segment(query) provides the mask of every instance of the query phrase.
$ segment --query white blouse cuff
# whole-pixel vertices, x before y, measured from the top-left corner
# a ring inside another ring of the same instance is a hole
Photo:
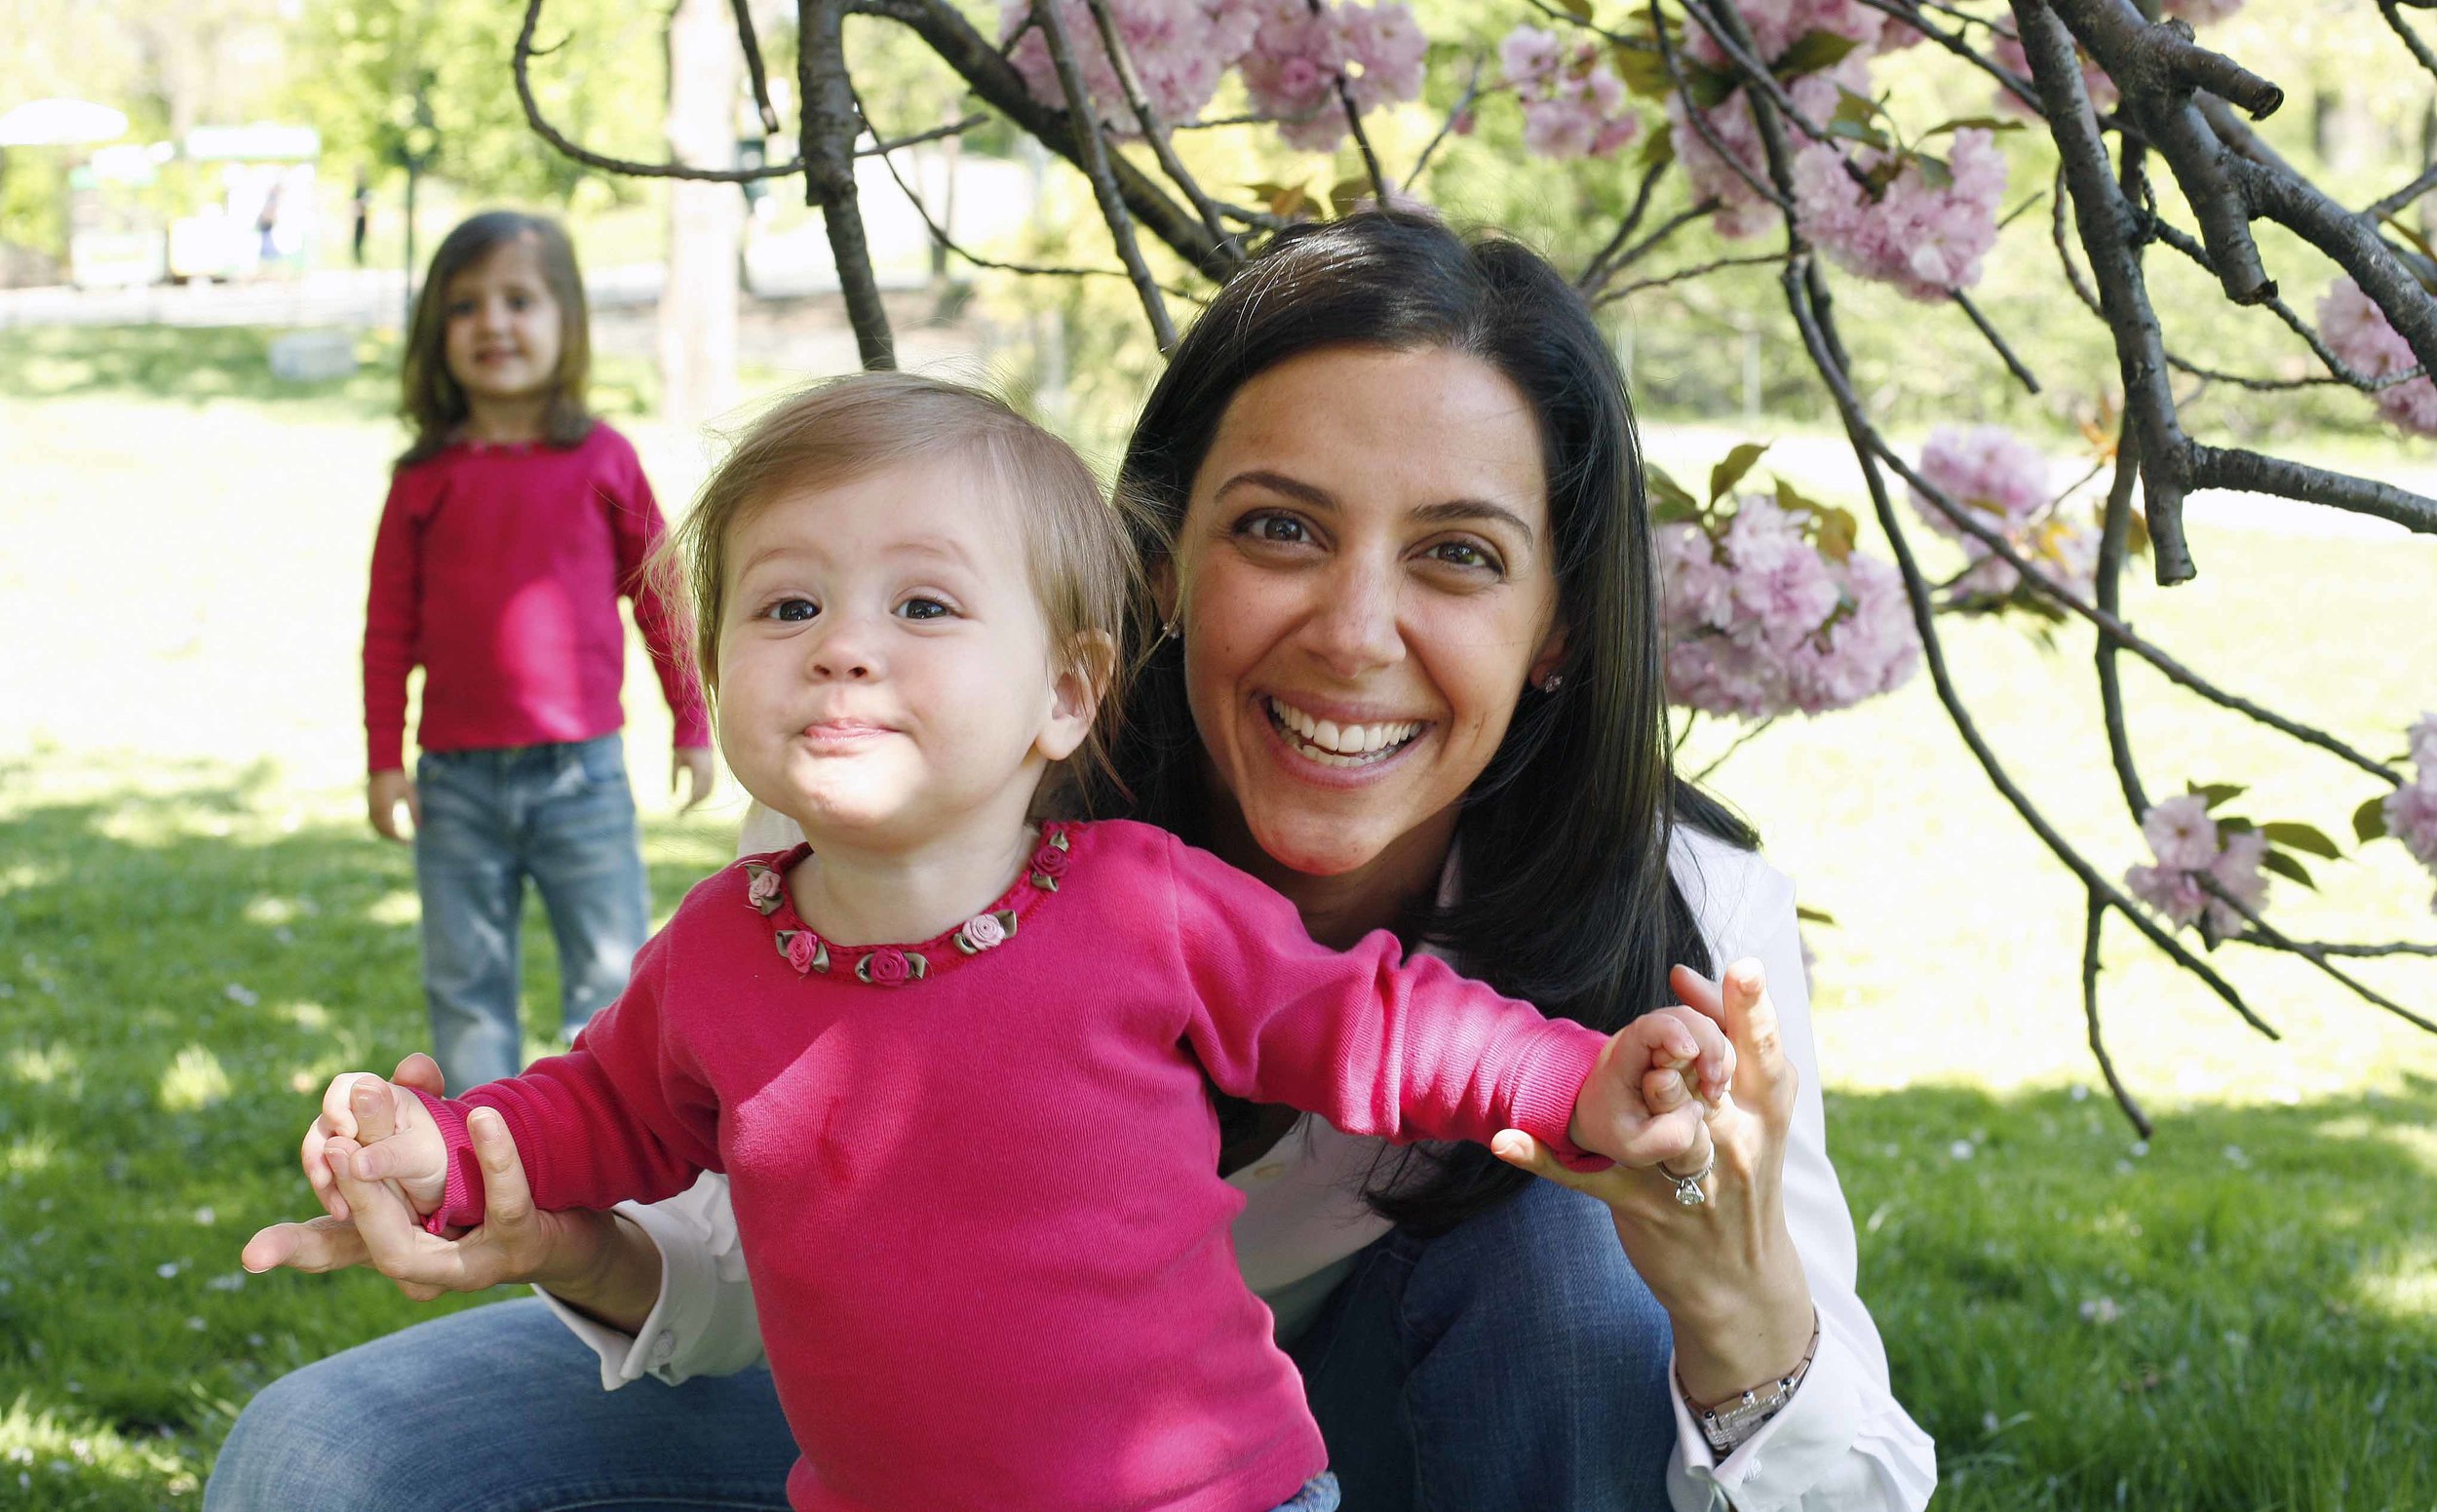
[[[1742,1512],[1772,1512],[1800,1504],[1807,1495],[1822,1489],[1849,1461],[1862,1422],[1862,1398],[1875,1384],[1852,1351],[1823,1319],[1821,1338],[1809,1370],[1785,1406],[1721,1462],[1717,1460],[1681,1391],[1671,1392],[1679,1436],[1668,1482],[1676,1512],[1707,1512],[1723,1504]]]
[[[680,1339],[699,1336],[709,1322],[717,1289],[716,1261],[693,1231],[697,1225],[659,1207],[628,1202],[613,1210],[637,1224],[662,1253],[661,1286],[654,1306],[634,1335],[590,1317],[537,1286],[534,1292],[569,1330],[600,1357],[603,1390],[612,1390],[649,1374],[675,1384],[687,1375],[670,1370]]]

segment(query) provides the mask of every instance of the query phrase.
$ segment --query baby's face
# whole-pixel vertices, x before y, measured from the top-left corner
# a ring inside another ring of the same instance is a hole
[[[799,822],[816,844],[901,853],[980,830],[1020,826],[1045,764],[1068,753],[1047,626],[1033,591],[1019,526],[996,483],[963,458],[890,467],[846,484],[784,493],[732,527],[726,546],[730,568],[718,657],[721,748],[732,770],[755,798]]]

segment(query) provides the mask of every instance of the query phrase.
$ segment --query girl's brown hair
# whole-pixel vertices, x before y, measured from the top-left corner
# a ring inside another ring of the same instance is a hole
[[[750,427],[705,482],[692,508],[665,542],[652,567],[690,603],[704,686],[716,709],[719,653],[730,573],[728,543],[737,525],[783,494],[840,485],[915,458],[967,460],[986,473],[1016,516],[1025,544],[1028,572],[1049,632],[1056,676],[1081,675],[1101,690],[1092,730],[1071,764],[1106,770],[1109,731],[1117,723],[1129,668],[1124,636],[1143,590],[1129,524],[1073,448],[991,395],[951,382],[896,371],[870,371],[821,382],[780,401]]]
[[[446,367],[447,284],[459,273],[478,265],[503,245],[529,239],[561,320],[560,355],[544,424],[544,441],[555,446],[573,446],[590,434],[596,420],[585,404],[589,375],[589,319],[584,288],[572,247],[562,227],[549,218],[512,211],[490,211],[456,225],[436,251],[410,317],[403,364],[402,415],[414,432],[414,441],[394,465],[401,469],[424,460],[445,447],[469,415],[468,399]]]

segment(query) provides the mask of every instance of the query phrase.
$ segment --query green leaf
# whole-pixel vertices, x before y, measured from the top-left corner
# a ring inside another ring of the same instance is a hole
[[[1680,56],[1678,60],[1686,80],[1685,92],[1695,105],[1704,110],[1714,109],[1734,94],[1740,86],[1740,76],[1731,70],[1716,69]]]
[[[1998,133],[2024,130],[2026,123],[1985,115],[1953,119],[1937,125],[1923,134],[1923,139],[1948,133],[1970,129]]]
[[[1673,123],[1662,123],[1646,140],[1637,160],[1644,170],[1654,170],[1674,160],[1676,155],[1673,138]]]
[[[1953,180],[1951,167],[1945,160],[1933,154],[1915,152],[1909,156],[1918,166],[1924,182],[1931,188],[1942,189],[1952,187]]]
[[[2261,825],[2261,832],[2271,843],[2331,860],[2340,859],[2341,853],[2334,841],[2310,825],[2295,822],[2270,822]]]
[[[1714,466],[1710,476],[1710,501],[1714,503],[1732,489],[1768,448],[1769,444],[1744,443],[1733,447],[1724,459]]]
[[[2187,783],[2186,792],[2204,797],[2206,807],[2211,809],[2246,792],[2246,786],[2231,784],[2216,784],[2204,785]]]
[[[1594,15],[1592,0],[1560,0],[1561,7],[1576,19],[1585,22],[1590,22]]]
[[[2388,833],[2383,812],[2384,797],[2372,797],[2357,808],[2352,817],[2352,826],[2357,839],[2364,843],[2385,836]]]
[[[1832,121],[1846,122],[1859,125],[1867,125],[1882,113],[1880,105],[1873,98],[1844,87],[1838,86],[1839,100],[1836,110],[1831,117]]]
[[[1829,136],[1854,141],[1884,152],[1889,146],[1891,141],[1884,132],[1866,124],[1844,120],[1835,120],[1824,129]]]
[[[1817,547],[1824,556],[1840,562],[1849,559],[1858,542],[1858,525],[1854,516],[1847,510],[1830,506],[1817,510],[1818,532]]]
[[[1329,190],[1329,201],[1335,214],[1341,217],[1352,213],[1355,207],[1375,192],[1375,185],[1368,175],[1359,175],[1337,180]]]
[[[1788,81],[1834,66],[1853,51],[1858,44],[1853,38],[1825,30],[1814,30],[1806,33],[1792,44],[1773,64],[1771,71],[1780,81]]]
[[[2301,863],[2286,852],[2271,850],[2263,856],[2262,864],[2264,870],[2289,878],[2313,891],[2317,890],[2314,881],[2307,871]]]
[[[2257,830],[2258,826],[2247,818],[2234,816],[2222,816],[2217,818],[2216,822],[2220,831],[2224,834],[2246,834]]]
[[[1662,468],[1653,463],[1644,462],[1644,467],[1645,491],[1651,499],[1654,510],[1679,510],[1684,513],[1676,518],[1698,518],[1702,512],[1700,503]]]
[[[1806,906],[1798,905],[1797,911],[1798,919],[1803,922],[1813,923],[1831,927],[1837,927],[1836,919],[1827,911]]]
[[[1662,57],[1653,45],[1634,46],[1620,41],[1610,49],[1611,68],[1631,96],[1647,98],[1661,98],[1671,91],[1672,84]]]

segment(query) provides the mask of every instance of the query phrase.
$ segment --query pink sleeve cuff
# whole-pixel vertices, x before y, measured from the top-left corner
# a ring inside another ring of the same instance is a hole
[[[445,1186],[441,1206],[423,1220],[428,1232],[441,1235],[481,1225],[484,1216],[485,1190],[480,1165],[475,1155],[463,1106],[411,1088],[442,1133],[446,1151]]]
[[[1570,1140],[1569,1127],[1575,1105],[1608,1036],[1570,1021],[1553,1019],[1545,1031],[1523,1053],[1517,1067],[1517,1090],[1509,1109],[1512,1125],[1539,1140],[1562,1166],[1577,1172],[1594,1173],[1607,1169],[1614,1162],[1582,1149]]]

